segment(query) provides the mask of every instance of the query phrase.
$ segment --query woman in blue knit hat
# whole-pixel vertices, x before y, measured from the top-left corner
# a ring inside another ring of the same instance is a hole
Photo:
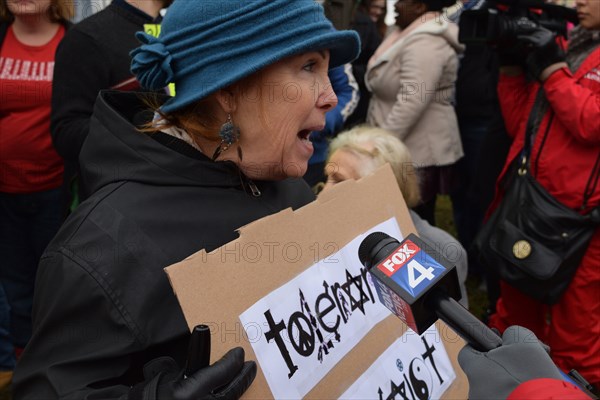
[[[210,251],[237,238],[236,229],[262,217],[289,207],[298,208],[313,200],[313,194],[301,178],[312,153],[309,132],[323,129],[326,112],[337,105],[327,77],[327,69],[352,61],[360,50],[356,33],[334,30],[314,0],[241,0],[197,1],[175,0],[163,22],[161,35],[156,39],[140,32],[141,46],[132,53],[132,69],[143,86],[157,90],[174,82],[177,94],[172,98],[144,99],[141,94],[109,92],[99,94],[89,134],[79,157],[83,176],[95,193],[68,218],[42,258],[36,283],[33,336],[15,372],[14,393],[17,398],[106,399],[156,399],[239,398],[251,384],[257,371],[254,361],[245,361],[242,348],[233,349],[211,366],[184,373],[190,332],[163,269],[202,249]],[[149,111],[148,103],[158,103]]]

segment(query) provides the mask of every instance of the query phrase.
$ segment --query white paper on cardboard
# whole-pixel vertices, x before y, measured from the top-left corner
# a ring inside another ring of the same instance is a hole
[[[399,240],[404,239],[396,220],[392,218],[360,235],[333,255],[316,263],[292,280],[268,294],[244,312],[240,319],[275,399],[298,399],[304,397],[376,324],[391,314],[379,301],[370,276],[358,260],[358,248],[365,236],[374,231],[382,231]]]
[[[457,377],[437,329],[434,325],[420,336],[413,331],[409,330],[392,344],[340,398],[344,400],[385,399],[391,398],[412,400],[431,399],[439,399]]]

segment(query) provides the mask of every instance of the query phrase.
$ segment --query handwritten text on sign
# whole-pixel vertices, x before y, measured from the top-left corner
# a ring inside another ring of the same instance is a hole
[[[434,325],[420,336],[414,332],[408,331],[391,345],[371,366],[340,398],[346,400],[357,399],[377,399],[416,400],[439,399],[444,392],[456,378],[456,376],[438,331]]]
[[[292,280],[261,299],[240,316],[241,321],[274,397],[278,399],[297,399],[303,397],[379,322],[391,314],[379,303],[371,278],[358,259],[358,248],[365,236],[374,231],[381,231],[401,240],[402,235],[395,219],[390,219],[358,237],[332,256],[320,261]]]

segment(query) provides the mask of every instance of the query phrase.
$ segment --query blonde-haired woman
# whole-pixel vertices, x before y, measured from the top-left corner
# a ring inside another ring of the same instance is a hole
[[[53,148],[50,133],[50,104],[55,51],[65,32],[68,19],[71,15],[71,8],[65,0],[0,0],[0,234],[0,292],[5,292],[7,301],[0,294],[0,384],[9,380],[14,363],[15,348],[18,355],[31,335],[31,312],[34,282],[38,261],[44,249],[58,229],[62,221],[60,193],[63,171],[63,161]]]
[[[322,190],[327,190],[337,183],[349,179],[358,179],[368,175],[384,164],[390,164],[404,199],[408,207],[411,218],[419,236],[425,239],[429,242],[448,259],[456,264],[460,283],[462,297],[461,304],[468,308],[468,302],[465,284],[468,269],[466,252],[459,242],[446,232],[431,225],[411,209],[420,203],[419,186],[414,164],[408,148],[396,137],[389,131],[379,128],[367,126],[359,126],[338,135],[330,144],[328,161],[326,167],[327,182]]]

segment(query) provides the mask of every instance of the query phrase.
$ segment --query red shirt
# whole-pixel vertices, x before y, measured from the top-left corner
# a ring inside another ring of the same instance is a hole
[[[54,37],[47,44],[40,46],[28,46],[18,41],[11,26],[8,30],[0,51],[0,192],[11,193],[31,193],[57,188],[62,184],[63,166],[62,158],[54,150],[50,134],[51,93],[55,51],[65,32],[65,28],[61,25]]]

